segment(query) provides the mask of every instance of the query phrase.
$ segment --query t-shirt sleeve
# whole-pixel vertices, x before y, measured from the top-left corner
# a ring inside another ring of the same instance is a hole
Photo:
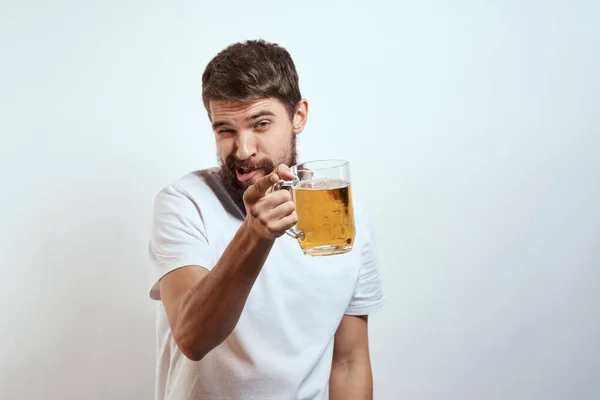
[[[150,298],[160,300],[159,280],[166,274],[180,267],[191,265],[197,265],[210,270],[216,262],[214,253],[210,247],[207,239],[205,227],[200,210],[195,202],[186,193],[175,186],[171,185],[162,190],[155,199],[149,253],[152,261],[149,274]]]
[[[379,310],[385,304],[385,298],[379,266],[378,255],[371,222],[369,217],[365,212],[365,224],[363,225],[365,230],[365,237],[360,248],[360,260],[361,264],[358,278],[356,284],[354,293],[349,305],[346,310],[345,314],[350,315],[366,315]]]

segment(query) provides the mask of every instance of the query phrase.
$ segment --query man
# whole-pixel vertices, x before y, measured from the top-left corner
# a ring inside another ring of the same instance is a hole
[[[156,198],[150,252],[153,263],[150,275],[150,296],[158,301],[158,354],[156,400],[209,399],[372,399],[372,376],[368,344],[367,315],[383,305],[383,295],[370,226],[366,213],[355,200],[355,219],[357,233],[353,250],[346,254],[327,257],[306,257],[295,240],[283,233],[297,222],[294,203],[288,190],[272,191],[271,186],[280,179],[294,179],[288,167],[296,163],[296,136],[302,132],[307,122],[308,102],[301,97],[296,69],[288,52],[280,46],[262,41],[250,41],[232,45],[220,52],[207,66],[203,76],[203,98],[214,132],[220,167],[191,173],[163,189]]]

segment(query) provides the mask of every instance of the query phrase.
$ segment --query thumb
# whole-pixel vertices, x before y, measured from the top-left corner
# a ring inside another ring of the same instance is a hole
[[[280,164],[274,171],[274,173],[278,175],[281,179],[286,180],[294,180],[294,176],[291,172],[289,167],[288,166],[284,164]]]

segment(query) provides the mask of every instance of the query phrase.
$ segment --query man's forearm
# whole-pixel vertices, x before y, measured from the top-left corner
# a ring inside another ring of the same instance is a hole
[[[273,245],[274,240],[257,238],[244,222],[213,269],[196,285],[186,292],[180,302],[176,326],[174,330],[178,344],[188,358],[195,360],[203,358],[208,352],[221,343],[230,335],[238,321],[252,287]]]
[[[331,400],[373,400],[373,386],[371,366],[368,361],[346,362],[333,362],[331,373],[329,395]]]

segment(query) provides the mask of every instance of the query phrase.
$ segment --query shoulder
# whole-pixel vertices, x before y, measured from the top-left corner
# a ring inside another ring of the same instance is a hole
[[[155,203],[159,204],[168,200],[185,199],[195,204],[199,204],[205,199],[218,196],[220,187],[222,186],[219,177],[217,168],[212,168],[193,171],[186,174],[162,187],[157,194],[155,198]]]
[[[159,190],[154,199],[154,215],[157,219],[160,215],[164,218],[173,218],[173,216],[203,217],[202,214],[209,213],[220,207],[223,194],[223,188],[216,168],[192,171],[166,185]]]
[[[376,236],[374,229],[371,210],[367,201],[359,196],[353,196],[354,214],[356,233],[356,245],[364,250],[369,248],[369,251],[373,251],[375,247]]]
[[[370,226],[371,222],[371,214],[369,206],[365,199],[359,196],[353,195],[353,202],[355,222],[356,226],[363,229]]]
[[[220,183],[218,175],[218,168],[211,168],[209,169],[205,169],[192,171],[165,185],[158,193],[157,197],[158,197],[166,193],[176,192],[188,194],[191,196],[204,193],[208,191],[212,191],[211,189],[216,183]]]

